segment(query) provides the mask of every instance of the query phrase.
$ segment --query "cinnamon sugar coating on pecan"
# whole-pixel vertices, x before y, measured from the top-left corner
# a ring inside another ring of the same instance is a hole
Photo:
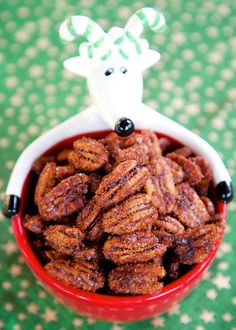
[[[38,174],[39,175],[42,171],[46,164],[50,162],[55,162],[56,160],[56,156],[52,155],[50,156],[42,156],[35,160],[32,165],[32,170]]]
[[[184,172],[184,181],[189,183],[192,187],[193,186],[197,184],[201,181],[203,177],[202,172],[200,168],[196,163],[185,157],[180,154],[178,154],[174,152],[167,154],[166,156],[174,161],[179,165],[181,166]]]
[[[191,161],[192,161],[199,166],[200,169],[202,174],[202,178],[199,182],[195,184],[194,188],[198,193],[200,195],[207,196],[210,184],[213,178],[213,175],[211,166],[207,160],[207,159],[204,158],[200,156],[194,156],[196,157],[191,157]]]
[[[147,180],[145,184],[145,189],[147,193],[150,197],[153,205],[157,208],[158,212],[164,214],[172,212],[175,204],[176,196],[176,190],[172,173],[168,164],[164,157],[160,157],[157,161],[152,161],[149,166],[150,177]]]
[[[55,186],[56,182],[56,165],[54,162],[50,162],[46,164],[42,171],[40,175],[35,189],[35,193],[34,197],[35,203],[39,206],[43,199],[46,194],[51,191],[51,189]]]
[[[183,225],[176,219],[167,215],[166,216],[162,216],[154,220],[152,227],[152,233],[158,238],[161,243],[167,246],[171,246],[175,239],[179,234],[183,233],[185,229]]]
[[[105,243],[104,242],[103,252],[106,258],[112,261],[117,264],[120,264],[136,262],[142,262],[154,259],[156,257],[161,256],[165,253],[166,249],[153,234],[144,232],[139,232],[132,234],[124,234],[120,236],[109,237]]]
[[[25,228],[26,228],[30,231],[37,234],[42,234],[45,228],[45,223],[41,217],[40,215],[32,215],[32,216],[27,214],[24,219],[24,220],[23,224]]]
[[[47,245],[51,247],[61,254],[72,255],[73,255],[81,248],[82,242],[85,237],[85,236],[78,228],[74,227],[69,227],[65,225],[51,225],[44,231],[44,235]]]
[[[156,160],[160,157],[162,156],[162,152],[158,138],[154,132],[150,130],[142,130],[141,134],[143,137],[143,143],[145,143],[148,147],[150,160]]]
[[[66,166],[56,166],[56,177],[58,181],[60,181],[66,178],[76,174],[77,172],[77,170],[73,167],[69,165],[64,165]]]
[[[189,228],[181,235],[176,239],[176,244],[177,246],[174,251],[177,256],[178,256],[179,260],[182,264],[191,265],[202,262],[207,256],[221,237],[222,233],[222,228],[216,225],[212,224],[207,224],[196,228]]]
[[[48,192],[38,204],[38,208],[40,214],[44,220],[54,220],[59,219],[80,210],[84,205],[84,196],[87,192],[87,185],[88,177],[84,174],[79,173],[69,177],[63,180],[57,185]]]
[[[76,140],[73,145],[74,149],[68,156],[69,162],[76,168],[82,171],[94,171],[100,168],[105,165],[108,161],[108,153],[103,144],[96,140],[89,138],[83,137],[83,138]]]
[[[94,199],[91,199],[81,211],[81,213],[80,211],[76,220],[76,225],[82,232],[86,232],[89,228],[94,226],[94,225],[98,219],[101,209],[96,203]]]
[[[185,226],[193,228],[197,227],[202,225],[208,221],[210,217],[204,204],[194,189],[190,187],[187,183],[182,183],[176,187],[178,193],[175,207],[173,212],[176,216]]]
[[[165,276],[165,271],[163,267],[155,263],[147,262],[145,263],[140,263],[119,265],[114,268],[109,274],[109,286],[113,291],[117,293],[128,294],[151,294],[159,292],[163,288],[163,283],[158,281]]]
[[[184,172],[181,166],[180,166],[174,161],[169,158],[165,158],[166,161],[168,165],[173,176],[174,183],[177,184],[181,183],[184,179]]]
[[[67,261],[52,261],[45,266],[46,271],[53,277],[61,281],[67,285],[84,290],[88,291],[95,292],[103,287],[105,282],[105,278],[102,272],[98,268],[97,264],[91,261],[81,260],[79,262]]]
[[[102,222],[103,230],[108,233],[112,234],[121,235],[127,233],[132,233],[136,231],[140,231],[144,230],[150,232],[153,221],[157,216],[157,211],[152,205],[149,197],[147,194],[139,193],[127,199],[123,202],[116,206],[112,208],[104,214],[102,218]]]
[[[143,143],[141,144],[136,144],[125,149],[116,148],[113,153],[114,154],[115,162],[116,166],[117,164],[127,160],[136,160],[138,165],[142,166],[147,164],[149,161],[149,149],[147,145]]]
[[[102,208],[106,208],[117,204],[140,190],[144,185],[149,173],[146,167],[138,167],[136,160],[129,160],[121,163],[114,168],[112,172],[108,173],[102,180],[97,190],[94,198],[97,205],[98,205]]]

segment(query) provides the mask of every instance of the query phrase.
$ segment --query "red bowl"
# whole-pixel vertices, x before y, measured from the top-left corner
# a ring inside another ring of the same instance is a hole
[[[12,218],[12,225],[16,240],[21,252],[29,267],[37,279],[59,302],[83,315],[107,321],[115,321],[119,322],[136,321],[151,317],[165,311],[188,295],[197,285],[213,260],[220,244],[221,240],[219,240],[211,252],[201,263],[194,266],[186,273],[178,279],[167,285],[157,294],[132,296],[112,296],[88,292],[65,285],[61,282],[50,276],[44,269],[34,251],[30,243],[26,229],[23,226],[23,216],[26,209],[31,178],[30,172],[25,182],[21,198],[21,206],[19,214]],[[80,136],[75,136],[56,145],[46,152],[47,154],[69,145]],[[218,201],[215,204],[216,210],[223,215],[226,221],[227,209],[227,205]],[[109,132],[105,131],[85,134],[82,136],[101,137]],[[171,140],[179,145],[178,141]]]

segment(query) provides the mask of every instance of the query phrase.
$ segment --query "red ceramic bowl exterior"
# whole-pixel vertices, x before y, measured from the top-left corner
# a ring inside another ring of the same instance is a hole
[[[19,213],[12,218],[12,225],[16,240],[21,252],[29,267],[38,280],[59,302],[83,315],[107,321],[115,321],[119,322],[136,321],[151,317],[165,311],[188,295],[198,284],[204,273],[208,268],[214,258],[220,244],[220,240],[216,245],[206,259],[202,262],[192,267],[190,271],[173,282],[165,286],[162,291],[157,294],[121,297],[98,294],[84,291],[67,286],[52,277],[45,271],[33,250],[29,241],[27,233],[22,224],[24,209],[24,205],[26,205],[27,189],[29,182],[29,176],[25,183],[21,200],[21,209]],[[224,218],[226,219],[227,208],[225,204],[217,202],[216,207],[217,211],[223,214]],[[79,136],[69,139],[51,149],[49,152],[67,145],[72,141]],[[82,135],[101,137],[105,132],[95,132],[92,133]]]

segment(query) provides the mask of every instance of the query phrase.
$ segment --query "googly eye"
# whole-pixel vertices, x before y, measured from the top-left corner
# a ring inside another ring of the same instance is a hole
[[[121,67],[120,70],[123,74],[127,74],[128,71],[127,68],[123,67]]]
[[[110,68],[106,70],[104,74],[106,75],[104,76],[110,76],[114,71],[114,69],[112,68]]]

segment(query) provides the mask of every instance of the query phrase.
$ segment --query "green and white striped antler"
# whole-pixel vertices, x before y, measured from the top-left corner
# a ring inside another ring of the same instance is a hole
[[[87,51],[87,55],[90,59],[94,57],[94,50],[99,50],[100,58],[104,60],[108,58],[111,54],[111,47],[106,34],[100,26],[95,22],[91,19],[85,16],[75,15],[77,16],[72,16],[66,19],[61,25],[59,30],[59,34],[62,40],[67,41],[71,41],[75,40],[78,36],[84,36],[90,43],[83,43],[81,49],[82,47],[82,52]]]
[[[161,32],[165,29],[166,25],[165,19],[162,13],[150,7],[146,7],[136,11],[136,13],[135,14],[131,16],[124,28],[126,32],[131,33],[134,37],[138,38],[140,36],[144,29],[148,28],[148,27],[152,30],[156,32]]]

